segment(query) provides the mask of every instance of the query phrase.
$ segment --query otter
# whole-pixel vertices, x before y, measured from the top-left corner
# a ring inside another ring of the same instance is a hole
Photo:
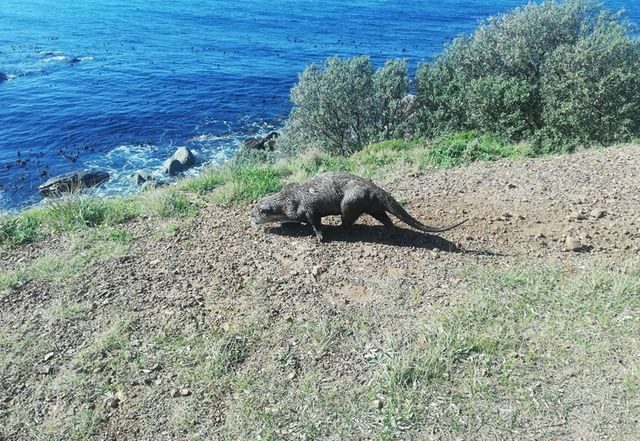
[[[331,172],[320,174],[303,183],[286,185],[279,193],[266,196],[257,203],[251,214],[251,223],[256,225],[274,222],[299,222],[311,225],[319,242],[323,241],[321,217],[332,215],[341,215],[343,227],[348,228],[365,212],[383,224],[387,230],[393,229],[394,225],[387,212],[392,214],[411,227],[427,233],[437,233],[447,231],[465,223],[467,219],[445,227],[436,227],[426,226],[409,214],[390,194],[367,179],[344,172]]]

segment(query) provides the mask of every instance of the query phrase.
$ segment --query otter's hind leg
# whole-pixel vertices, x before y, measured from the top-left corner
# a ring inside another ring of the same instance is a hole
[[[394,224],[385,211],[379,211],[377,212],[371,212],[367,214],[369,214],[375,219],[382,223],[387,230],[391,230],[394,228]]]

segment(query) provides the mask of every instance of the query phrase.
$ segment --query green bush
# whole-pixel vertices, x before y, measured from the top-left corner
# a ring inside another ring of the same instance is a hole
[[[404,101],[409,85],[407,63],[403,60],[388,60],[383,67],[376,71],[373,77],[373,105],[371,109],[373,123],[371,140],[385,140],[403,136],[409,130],[408,123],[408,115],[406,115],[406,105]]]
[[[631,39],[628,26],[619,16],[603,11],[591,0],[569,0],[564,2],[548,1],[519,8],[510,13],[485,20],[472,35],[459,37],[433,63],[420,65],[417,74],[417,94],[419,106],[419,130],[423,135],[430,136],[469,130],[495,134],[513,142],[542,136],[565,142],[609,142],[627,140],[639,134],[638,111],[640,72],[638,65],[638,42]]]
[[[407,91],[408,82],[406,62],[399,60],[390,60],[382,68],[375,72],[368,56],[343,59],[335,57],[327,59],[322,66],[311,64],[300,76],[299,81],[291,90],[291,98],[294,105],[279,143],[285,150],[302,151],[312,148],[319,148],[335,154],[348,155],[360,149],[374,139],[382,139],[393,136],[397,133],[404,114],[402,101]]]
[[[631,139],[640,133],[640,42],[629,40],[621,26],[615,26],[607,23],[592,35],[579,41],[573,46],[565,45],[558,48],[549,58],[545,64],[545,73],[542,84],[543,116],[546,132],[556,138],[583,143],[596,143],[607,144]]]

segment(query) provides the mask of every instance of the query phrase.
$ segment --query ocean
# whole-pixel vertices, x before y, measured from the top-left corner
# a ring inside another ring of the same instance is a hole
[[[101,195],[127,194],[138,191],[130,176],[139,170],[158,174],[162,163],[178,146],[187,145],[196,153],[200,166],[227,160],[245,138],[280,128],[290,109],[289,91],[306,65],[334,56],[370,55],[376,67],[389,58],[406,58],[413,73],[418,64],[435,56],[458,34],[472,32],[479,20],[527,4],[520,0],[452,0],[403,2],[375,0],[334,1],[298,0],[195,0],[191,1],[167,0],[1,0],[0,5],[0,71],[10,78],[0,84],[0,212],[13,212],[42,201],[36,188],[52,175],[88,168],[108,169],[114,177],[96,192]],[[616,10],[624,7],[632,23],[640,23],[640,1],[608,0],[604,6]]]

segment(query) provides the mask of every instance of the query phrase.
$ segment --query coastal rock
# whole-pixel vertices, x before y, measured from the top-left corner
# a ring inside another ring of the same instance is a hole
[[[173,159],[177,160],[185,167],[192,167],[195,163],[195,157],[191,151],[186,147],[181,147],[173,154]]]
[[[169,184],[168,183],[159,181],[157,181],[153,180],[149,180],[145,182],[140,186],[140,190],[144,192],[149,191],[163,187]]]
[[[195,157],[191,151],[186,147],[180,147],[174,154],[171,158],[167,159],[164,164],[163,167],[164,172],[172,176],[173,176],[186,170],[195,164]]]
[[[186,169],[181,162],[173,158],[168,158],[165,162],[163,166],[163,172],[171,176],[174,176],[182,172]]]
[[[251,150],[273,150],[276,144],[276,140],[279,136],[279,132],[272,132],[264,137],[260,137],[250,138],[246,139],[243,143],[243,148]]]
[[[150,177],[149,176],[145,176],[140,173],[135,173],[132,177],[133,181],[137,184],[136,185],[140,186],[142,185],[150,179]]]
[[[142,192],[153,190],[168,185],[168,182],[161,181],[155,180],[152,176],[148,175],[144,175],[138,172],[133,175],[132,178],[140,188]]]
[[[0,83],[4,82],[9,80],[9,78],[5,73],[1,72],[0,73]]]
[[[110,176],[109,172],[102,170],[87,170],[81,171],[73,172],[53,177],[38,187],[40,194],[46,197],[55,196],[59,196],[63,194],[76,192],[86,188],[94,187],[108,180]]]

